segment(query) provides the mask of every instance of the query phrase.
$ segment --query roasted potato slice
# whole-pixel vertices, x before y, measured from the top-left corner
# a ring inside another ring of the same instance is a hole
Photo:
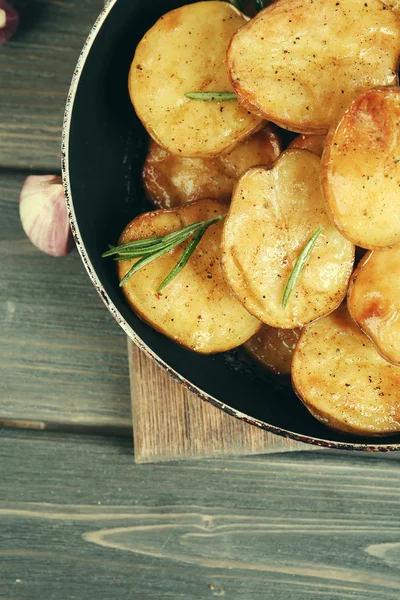
[[[293,329],[310,322],[335,309],[345,296],[354,261],[354,246],[340,234],[330,221],[325,210],[319,182],[319,158],[308,150],[293,149],[285,151],[270,168],[251,168],[241,177],[235,188],[230,209],[224,225],[222,252],[223,266],[228,283],[245,307],[260,320],[274,327]],[[306,265],[302,272],[285,309],[281,308],[285,288],[296,261],[310,237],[321,226],[324,230],[317,240]]]
[[[400,87],[371,89],[354,100],[329,133],[322,159],[321,168],[322,181],[324,192],[332,218],[339,230],[356,245],[369,249],[392,246],[400,243]]]
[[[255,134],[235,148],[231,153],[212,158],[186,158],[174,155],[160,146],[155,141],[150,141],[149,150],[143,167],[143,183],[148,197],[158,208],[170,208],[203,198],[212,198],[227,204],[230,202],[233,189],[238,178],[249,167],[262,164],[270,164],[278,157],[281,150],[280,141],[273,127],[269,126]]]
[[[379,251],[370,251],[362,260],[354,272],[349,290],[347,303],[350,314],[362,330],[367,334],[383,357],[395,364],[400,365],[400,246],[391,249]]]
[[[204,1],[180,7],[164,15],[144,36],[137,47],[129,75],[129,93],[138,117],[154,140],[174,154],[190,157],[213,156],[228,152],[262,126],[262,120],[249,112],[236,101],[212,102],[195,101],[184,97],[187,92],[222,91],[232,91],[226,71],[226,50],[233,33],[247,22],[247,18],[229,3],[217,1]]]
[[[157,293],[157,288],[180,258],[185,244],[147,265],[131,277],[122,289],[129,304],[142,319],[178,343],[194,351],[205,354],[226,351],[242,344],[258,330],[261,324],[247,312],[235,297],[225,282],[220,263],[220,246],[222,230],[222,221],[208,229],[185,267],[162,292]],[[226,207],[212,200],[204,199],[173,210],[161,210],[140,215],[129,224],[120,237],[119,245],[138,239],[161,236],[179,229],[189,224],[209,219],[224,213]],[[118,275],[120,281],[134,264],[135,260],[118,261]]]
[[[244,344],[244,348],[251,357],[261,366],[267,370],[279,375],[289,375],[291,371],[291,364],[293,352],[299,338],[301,329],[280,329],[271,327],[267,325],[263,325],[261,329]]]
[[[300,148],[308,150],[320,157],[322,156],[322,154],[326,138],[326,136],[320,135],[308,135],[302,134],[298,136],[289,144],[289,148]]]
[[[292,364],[292,382],[296,392],[313,416],[332,429],[358,435],[385,435],[400,432],[400,369],[384,360],[367,337],[356,325],[349,316],[346,307],[343,305],[331,314],[304,328],[294,353]]]
[[[360,91],[380,85],[393,85],[397,83],[397,69],[400,50],[400,20],[378,0],[363,2],[359,0],[278,0],[237,31],[233,37],[228,52],[227,63],[232,85],[241,103],[255,113],[288,129],[301,133],[326,133],[338,115]]]

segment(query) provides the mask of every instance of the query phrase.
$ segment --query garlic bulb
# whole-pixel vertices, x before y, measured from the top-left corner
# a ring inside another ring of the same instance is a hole
[[[20,196],[20,215],[22,226],[27,236],[36,247],[44,252],[53,256],[65,256],[73,247],[72,238],[61,178],[54,175],[46,175],[44,176],[29,176],[24,183]]]
[[[14,34],[18,28],[19,22],[19,16],[15,9],[11,6],[4,0],[0,0],[0,45],[4,43],[10,39]]]

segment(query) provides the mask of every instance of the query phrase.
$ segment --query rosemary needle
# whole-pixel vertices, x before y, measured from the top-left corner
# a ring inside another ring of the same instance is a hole
[[[306,263],[317,240],[323,229],[322,227],[318,227],[318,228],[310,238],[302,251],[296,261],[285,288],[283,296],[281,305],[284,310],[288,303],[291,294]]]
[[[129,254],[138,250],[142,250],[144,251],[162,243],[165,244],[172,242],[177,238],[182,238],[187,232],[187,237],[199,228],[199,223],[194,223],[164,236],[140,239],[117,246],[110,246],[108,251],[104,252],[102,255],[103,258],[117,254]]]
[[[135,242],[128,242],[130,243],[122,244],[119,246],[114,246],[109,244],[109,250],[103,253],[102,256],[103,257],[111,256],[113,254],[119,253],[124,250],[130,248],[130,246]],[[144,247],[150,246],[156,242],[158,238],[147,238],[143,240],[137,240],[142,243],[141,244],[137,244],[137,246],[141,245]]]
[[[166,246],[154,253],[143,257],[135,263],[119,283],[119,286],[122,287],[130,278],[133,275],[142,268],[148,264],[167,253],[171,250],[177,246],[175,244],[171,244]]]
[[[217,102],[237,100],[236,93],[227,91],[219,92],[215,92],[209,91],[211,92],[190,92],[185,94],[186,97],[193,100],[196,100],[212,102]]]
[[[159,292],[163,290],[172,280],[184,267],[187,263],[190,257],[200,241],[205,232],[208,227],[208,225],[196,232],[192,239],[187,246],[178,262],[177,262],[175,266],[159,286],[157,290]]]

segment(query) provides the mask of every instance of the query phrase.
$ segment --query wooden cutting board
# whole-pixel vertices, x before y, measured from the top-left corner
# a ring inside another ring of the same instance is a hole
[[[276,435],[249,424],[227,414],[187,390],[166,373],[132,342],[128,340],[129,361],[135,453],[135,459],[137,463],[177,460],[186,460],[191,458],[216,457],[317,449],[315,447]]]

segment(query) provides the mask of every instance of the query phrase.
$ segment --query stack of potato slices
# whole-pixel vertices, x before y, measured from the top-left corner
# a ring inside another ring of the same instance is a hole
[[[151,138],[142,176],[146,195],[157,209],[134,219],[121,234],[118,272],[127,301],[144,320],[185,347],[201,353],[223,352],[243,344],[249,355],[273,373],[291,376],[296,393],[315,417],[333,429],[359,435],[386,435],[400,431],[400,91],[397,72],[400,53],[400,10],[399,1],[362,0],[278,0],[250,19],[228,2],[210,0],[181,7],[162,16],[145,35],[136,49],[129,75],[129,93],[136,112]],[[140,270],[127,279],[139,256],[125,254],[134,240],[147,249],[145,239],[156,249]],[[202,231],[174,247],[165,246],[183,228],[205,222]],[[285,149],[283,129],[297,133]],[[366,252],[354,271],[355,255]]]

